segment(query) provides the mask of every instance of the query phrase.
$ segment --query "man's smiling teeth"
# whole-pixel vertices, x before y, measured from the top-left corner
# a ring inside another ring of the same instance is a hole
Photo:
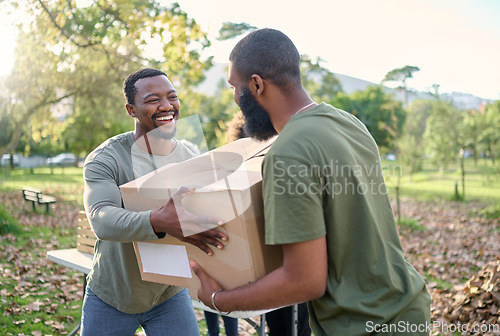
[[[156,118],[156,120],[161,121],[169,121],[173,119],[173,116],[171,115],[167,116],[165,116]]]

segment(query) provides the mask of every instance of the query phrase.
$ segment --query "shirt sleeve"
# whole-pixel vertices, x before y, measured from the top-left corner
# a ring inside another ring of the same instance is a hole
[[[117,170],[104,163],[96,161],[92,161],[85,164],[83,172],[85,185],[84,192],[84,206],[90,222],[97,237],[102,240],[107,240],[125,242],[154,240],[158,238],[153,229],[150,222],[150,211],[135,212],[127,210],[122,207],[122,199],[116,176]]]
[[[318,172],[309,164],[290,158],[273,155],[265,158],[263,166],[263,192],[266,238],[266,244],[283,244],[307,241],[320,238],[326,234],[326,230],[323,213],[322,183]]]

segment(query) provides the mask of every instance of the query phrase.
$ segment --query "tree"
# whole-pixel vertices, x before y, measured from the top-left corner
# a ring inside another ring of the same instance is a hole
[[[484,113],[478,115],[480,119],[480,124],[483,130],[479,138],[482,145],[485,149],[485,151],[491,160],[493,165],[495,165],[495,159],[497,155],[500,151],[500,131],[499,133],[500,125],[500,100],[493,103],[487,104],[484,110]]]
[[[339,93],[342,89],[341,84],[332,72],[321,65],[323,61],[319,56],[314,63],[307,55],[301,55],[301,78],[302,84],[313,100],[318,101],[329,101]]]
[[[120,85],[129,73],[142,67],[154,67],[164,70],[176,86],[184,90],[199,83],[203,78],[203,72],[211,66],[211,58],[201,61],[199,51],[210,45],[206,35],[195,21],[188,18],[176,2],[167,7],[154,0],[125,0],[95,1],[87,7],[78,6],[77,2],[61,0],[28,0],[24,9],[32,18],[19,27],[20,31],[14,71],[5,82],[9,84],[9,102],[1,113],[9,115],[13,125],[12,135],[7,143],[0,144],[0,154],[15,148],[21,136],[23,127],[35,115],[52,112],[56,104],[62,101],[69,101],[65,128],[68,148],[82,154],[116,132],[121,132],[125,127],[124,101]],[[157,54],[148,54],[146,47],[155,44],[161,47]],[[132,120],[127,119],[130,126]]]
[[[395,141],[401,132],[406,117],[406,113],[399,102],[395,100],[392,96],[384,92],[380,86],[368,86],[365,90],[357,91],[347,95],[341,92],[335,98],[328,100],[332,105],[342,109],[353,114],[365,124],[379,146],[381,148],[386,151],[394,151],[395,147]]]
[[[408,88],[406,80],[413,77],[413,73],[421,70],[417,67],[407,65],[401,68],[397,68],[392,70],[387,73],[382,82],[391,81],[401,82],[401,86],[397,88],[403,90],[404,94],[404,107],[408,106]]]
[[[438,166],[441,172],[444,172],[452,161],[456,160],[462,144],[463,116],[451,102],[441,100],[436,101],[432,101],[431,105],[430,114],[426,122],[426,129],[424,137],[427,144],[431,160]]]
[[[487,125],[482,125],[483,118],[481,118],[481,112],[475,109],[472,109],[464,111],[464,134],[466,145],[466,147],[471,149],[473,154],[475,165],[477,165],[479,157],[480,137],[483,132],[484,128],[487,128]]]
[[[202,120],[204,137],[207,143],[208,149],[219,147],[227,143],[226,134],[228,128],[227,124],[239,110],[238,106],[234,102],[233,91],[227,87],[225,80],[221,80],[218,86],[214,96],[208,96],[194,92],[190,92],[186,95],[190,98],[185,100],[181,96],[181,109],[183,115],[199,114]]]
[[[221,41],[228,40],[257,29],[258,28],[247,23],[240,23],[224,22],[222,26],[219,30],[219,36],[217,39]]]
[[[426,128],[426,121],[432,108],[432,101],[426,100],[417,100],[408,105],[406,117],[401,136],[397,140],[397,152],[398,160],[402,166],[409,170],[410,177],[422,168],[422,162],[426,148],[424,136]]]

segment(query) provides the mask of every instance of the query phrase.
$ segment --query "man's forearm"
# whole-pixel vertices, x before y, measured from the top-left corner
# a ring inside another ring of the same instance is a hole
[[[283,268],[279,268],[254,283],[231,290],[218,292],[215,297],[215,304],[219,310],[227,312],[232,311],[260,310],[286,306],[296,303],[308,301],[322,296],[324,292],[320,290],[312,284],[299,284],[286,274]]]
[[[281,307],[300,302],[308,301],[322,296],[325,292],[328,272],[327,267],[326,241],[324,236],[315,240],[291,244],[283,245],[284,261],[282,266],[253,283],[230,290],[217,292],[214,301],[216,308],[222,311],[257,310]],[[200,279],[202,286],[198,293],[199,298],[208,306],[212,306],[212,294],[221,288],[213,279],[209,277],[199,265],[193,262],[191,265],[194,271]]]

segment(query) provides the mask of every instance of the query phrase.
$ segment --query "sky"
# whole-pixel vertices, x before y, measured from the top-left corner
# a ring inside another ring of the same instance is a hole
[[[319,57],[324,60],[323,66],[334,72],[374,82],[379,83],[389,71],[409,65],[421,68],[407,83],[409,87],[419,90],[432,90],[432,84],[440,84],[440,93],[457,91],[471,94],[488,99],[500,100],[500,0],[317,0],[297,1],[265,0],[242,1],[226,0],[179,0],[180,7],[192,18],[196,20],[209,35],[212,46],[205,51],[205,56],[214,55],[214,62],[227,63],[229,53],[239,38],[222,42],[215,40],[223,22],[248,23],[259,28],[269,27],[281,30],[291,38],[301,54],[306,54],[313,59]],[[11,30],[11,20],[3,18],[0,22],[0,35],[4,44],[0,59],[0,76],[8,73],[13,64],[12,51],[15,45],[15,35]],[[170,1],[160,0],[165,4]]]

